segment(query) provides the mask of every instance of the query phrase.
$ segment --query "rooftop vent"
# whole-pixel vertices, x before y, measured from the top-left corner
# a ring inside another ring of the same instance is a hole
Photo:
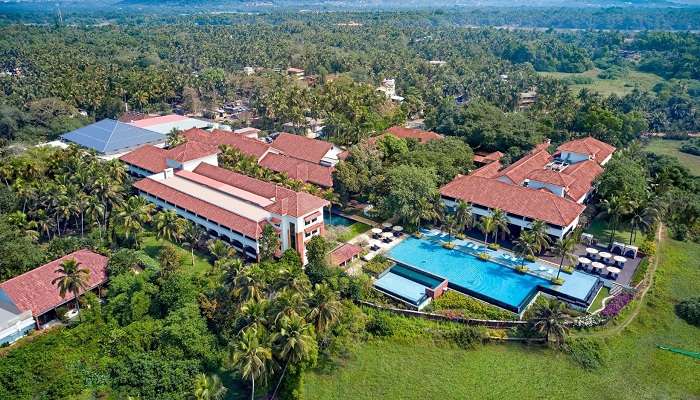
[[[567,168],[570,164],[568,162],[561,160],[556,160],[546,164],[545,168],[557,172],[561,172]]]

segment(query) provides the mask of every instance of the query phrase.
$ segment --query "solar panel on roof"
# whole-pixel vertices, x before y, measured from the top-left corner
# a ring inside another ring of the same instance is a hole
[[[147,144],[161,143],[165,141],[165,136],[159,133],[120,122],[110,119],[105,119],[67,133],[61,136],[65,140],[96,151],[103,154],[112,154],[124,151]]]

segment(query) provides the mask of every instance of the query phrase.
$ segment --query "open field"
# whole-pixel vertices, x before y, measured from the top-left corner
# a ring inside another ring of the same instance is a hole
[[[303,399],[369,399],[382,398],[423,399],[438,396],[443,399],[477,398],[481,399],[530,398],[592,399],[691,399],[700,397],[700,381],[695,378],[700,371],[700,362],[692,358],[656,349],[657,343],[695,351],[699,350],[700,329],[687,324],[673,313],[673,305],[681,299],[695,295],[700,291],[700,269],[695,261],[700,257],[700,245],[665,239],[659,247],[659,263],[655,285],[648,294],[636,320],[620,334],[604,339],[608,349],[605,366],[595,371],[586,371],[561,352],[538,347],[494,344],[472,351],[465,351],[448,344],[437,344],[426,338],[373,340],[359,348],[348,363],[329,373],[315,372],[305,374]]]
[[[194,253],[194,265],[192,265],[192,255],[190,250],[182,248],[181,245],[173,244],[177,252],[179,254],[182,265],[182,270],[190,273],[195,276],[202,276],[212,269],[212,265],[208,261],[205,256],[196,251]],[[162,239],[157,239],[154,233],[148,233],[141,238],[141,248],[150,256],[156,260],[163,246],[168,243],[172,244],[166,240]]]
[[[592,79],[592,83],[588,84],[573,84],[569,86],[574,93],[578,93],[583,88],[587,88],[593,91],[596,91],[602,95],[607,96],[611,94],[616,94],[621,96],[629,93],[637,86],[642,90],[651,90],[653,86],[664,79],[654,74],[635,71],[630,71],[626,76],[615,79],[602,79],[598,78],[599,69],[594,69],[581,73],[542,72],[538,73],[543,76],[561,79],[583,77]]]
[[[677,140],[667,140],[656,138],[651,140],[644,150],[654,153],[676,157],[682,165],[689,169],[693,175],[700,176],[700,156],[684,153],[679,150],[680,146],[685,143],[685,141]]]

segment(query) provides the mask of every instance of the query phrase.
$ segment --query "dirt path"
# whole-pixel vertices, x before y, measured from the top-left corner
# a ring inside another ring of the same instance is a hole
[[[632,311],[628,314],[622,322],[608,329],[602,331],[578,334],[572,334],[573,337],[608,337],[616,335],[620,333],[633,322],[640,312],[645,302],[645,296],[653,284],[655,274],[659,261],[659,251],[660,245],[663,235],[663,225],[660,223],[656,233],[656,242],[657,252],[653,259],[653,262],[650,264],[645,277],[646,281],[637,300],[634,304]]]

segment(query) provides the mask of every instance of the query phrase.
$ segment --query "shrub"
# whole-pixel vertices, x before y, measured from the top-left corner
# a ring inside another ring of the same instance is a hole
[[[631,279],[630,285],[632,286],[636,286],[643,280],[645,275],[648,268],[649,262],[647,257],[640,262]]]
[[[650,239],[645,239],[641,245],[640,244],[639,250],[643,253],[648,256],[653,256],[656,252],[656,244],[654,240]]]
[[[572,274],[574,270],[574,267],[570,265],[566,265],[561,268],[561,271],[565,273]]]
[[[500,249],[500,245],[496,243],[489,243],[487,247],[492,250],[496,250]]]
[[[695,298],[690,298],[678,303],[675,307],[676,314],[690,324],[700,326],[700,297],[693,297]]]
[[[387,259],[382,256],[376,256],[368,262],[363,266],[363,270],[366,272],[376,276],[382,272],[387,268],[392,265],[392,261]]]
[[[600,314],[607,318],[612,318],[618,315],[625,306],[634,298],[634,294],[630,292],[622,292],[614,297],[608,302],[603,310]]]
[[[454,332],[450,333],[449,337],[460,347],[464,349],[473,349],[477,347],[483,343],[487,339],[486,333],[484,330],[477,327],[470,326],[466,326],[461,329]]]
[[[462,239],[462,240],[466,238],[466,236],[462,233],[458,233],[454,236],[458,238],[458,239]]]
[[[489,254],[483,252],[478,254],[478,258],[482,260],[487,261],[491,258]]]
[[[594,370],[604,365],[606,356],[606,348],[602,342],[600,341],[587,338],[580,338],[566,341],[565,350],[574,360],[577,363],[586,370]]]
[[[450,242],[446,243],[443,243],[442,247],[446,249],[450,249],[450,250],[455,248],[455,244]]]
[[[527,266],[521,265],[519,265],[514,269],[518,272],[522,273],[526,273],[529,269]]]
[[[446,314],[445,310],[458,310],[461,316],[474,318],[498,320],[511,320],[516,319],[516,315],[507,311],[462,294],[451,289],[431,303],[432,308],[437,311]]]
[[[524,257],[526,261],[530,262],[534,262],[536,261],[536,257],[533,255],[529,254]]]
[[[560,278],[553,277],[551,280],[551,283],[555,285],[564,285],[562,284],[566,281],[564,279],[560,277]]]
[[[367,324],[366,328],[368,332],[375,336],[385,337],[393,335],[394,331],[391,322],[387,316],[382,314],[377,314],[372,317]]]

